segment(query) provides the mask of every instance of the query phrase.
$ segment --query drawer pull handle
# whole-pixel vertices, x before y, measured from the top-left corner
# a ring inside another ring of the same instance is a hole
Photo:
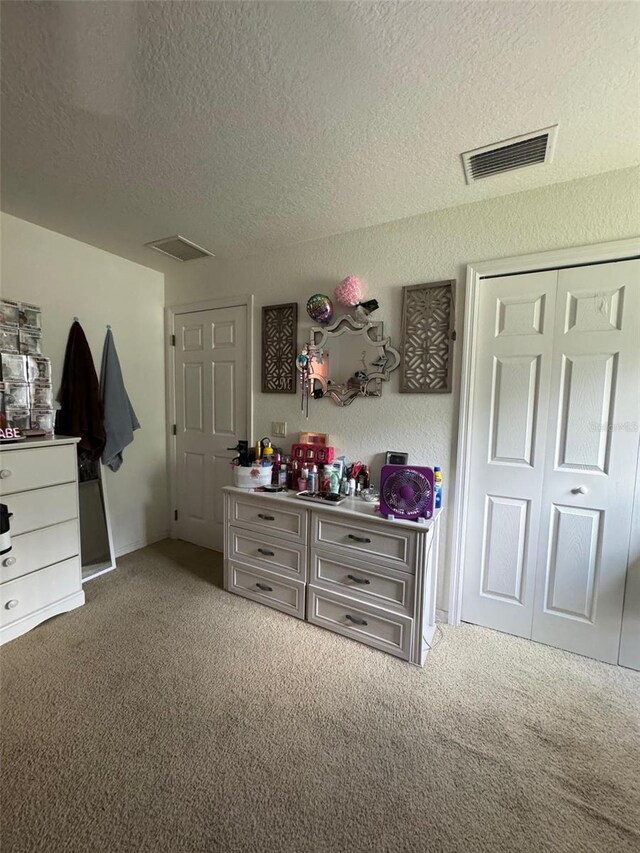
[[[16,607],[19,603],[20,602],[16,599],[11,599],[5,604],[6,609],[12,609]]]
[[[261,513],[258,513],[258,518],[269,521],[274,521],[275,517],[274,516]]]
[[[1,479],[5,479],[11,476],[12,472],[11,470],[7,469],[3,469],[1,470],[0,471],[0,477]]]
[[[268,592],[272,592],[273,588],[265,584],[258,582],[257,581],[256,585],[259,589]]]
[[[370,580],[368,579],[363,578],[350,574],[346,577],[356,583],[360,584],[364,584],[366,585],[370,584]]]
[[[16,562],[16,557],[12,556],[8,557],[3,560],[3,565],[6,567],[13,566]]]
[[[275,556],[274,552],[263,548],[258,548],[257,551],[265,556],[271,557]]]
[[[356,625],[365,626],[368,624],[366,620],[351,616],[350,614],[346,614],[345,618],[351,622]]]
[[[348,534],[348,538],[354,541],[362,543],[369,544],[371,543],[371,539],[367,537],[362,537],[352,534]]]

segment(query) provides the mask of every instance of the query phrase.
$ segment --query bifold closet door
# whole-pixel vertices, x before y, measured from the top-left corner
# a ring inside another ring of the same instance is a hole
[[[532,639],[612,663],[618,662],[624,594],[630,539],[640,421],[640,260],[559,270],[553,334],[554,340],[546,460],[542,494],[542,518],[532,631]]]
[[[531,634],[543,483],[552,361],[553,329],[558,274],[556,270],[486,279],[481,283],[478,307],[478,333],[473,385],[473,415],[471,429],[471,462],[465,532],[465,548],[462,620],[529,638]]]

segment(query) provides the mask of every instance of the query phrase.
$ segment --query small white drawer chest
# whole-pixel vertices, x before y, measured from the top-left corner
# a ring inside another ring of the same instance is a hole
[[[56,436],[46,439],[35,439],[0,446],[0,501],[8,506],[11,517],[11,550],[0,556],[0,645],[21,635],[53,616],[84,605],[84,594],[82,590],[78,512],[78,497],[76,439]]]
[[[224,585],[227,591],[249,598],[419,665],[423,665],[435,631],[435,592],[440,510],[426,523],[387,520],[375,514],[372,505],[352,498],[337,506],[325,506],[301,500],[289,494],[248,492],[234,487],[225,487]]]

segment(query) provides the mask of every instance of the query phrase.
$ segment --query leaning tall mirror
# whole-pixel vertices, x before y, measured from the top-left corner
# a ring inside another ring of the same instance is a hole
[[[310,379],[315,397],[327,396],[340,406],[348,406],[358,397],[381,397],[382,382],[389,380],[389,374],[400,365],[400,355],[390,344],[390,339],[383,336],[383,322],[359,322],[350,315],[345,315],[328,327],[312,327],[310,346]]]

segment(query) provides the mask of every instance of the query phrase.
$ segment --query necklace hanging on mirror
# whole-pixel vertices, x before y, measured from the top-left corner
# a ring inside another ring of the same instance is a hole
[[[310,378],[312,357],[310,353],[308,345],[304,344],[296,359],[296,364],[300,375],[301,397],[301,410],[308,420],[309,400],[311,382]]]

